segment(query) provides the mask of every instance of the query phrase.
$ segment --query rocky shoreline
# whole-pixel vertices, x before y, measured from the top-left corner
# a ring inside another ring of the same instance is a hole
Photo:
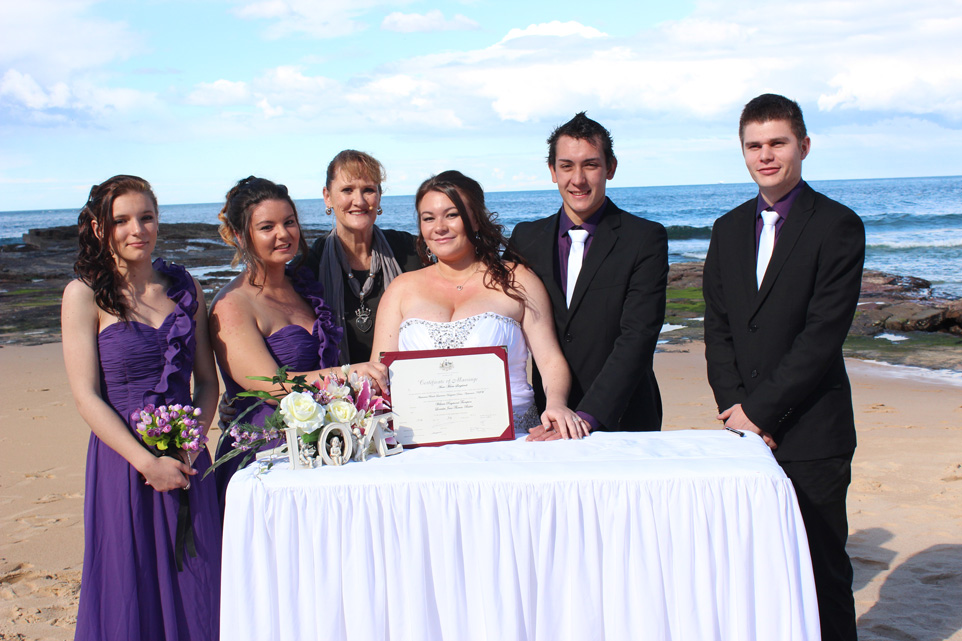
[[[936,296],[929,282],[921,279],[866,270],[863,275],[860,303],[845,348],[847,356],[938,369],[962,370],[962,301]],[[77,234],[75,225],[31,231],[24,235],[24,243],[0,246],[0,346],[7,344],[30,345],[60,341],[60,302],[63,289],[71,277],[77,250]],[[208,299],[237,273],[227,267],[234,253],[219,237],[216,225],[193,223],[165,223],[154,254],[183,265],[200,281]],[[670,267],[667,318],[666,322],[679,327],[662,335],[663,340],[673,343],[702,339],[704,304],[701,294],[702,263],[675,263]],[[306,228],[307,238],[314,238],[324,230]]]

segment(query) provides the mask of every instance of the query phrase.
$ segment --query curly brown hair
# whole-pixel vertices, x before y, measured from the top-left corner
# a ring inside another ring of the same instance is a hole
[[[155,214],[158,209],[157,200],[149,183],[140,177],[129,175],[117,175],[91,188],[87,202],[78,214],[79,252],[73,272],[94,291],[96,304],[103,310],[118,317],[124,322],[128,322],[129,308],[122,290],[124,279],[119,270],[109,243],[113,227],[113,204],[118,197],[130,193],[142,193],[148,196],[153,205]]]
[[[247,267],[249,284],[257,286],[256,278],[263,270],[263,261],[250,251],[251,241],[251,222],[253,211],[260,204],[266,201],[275,200],[286,202],[291,207],[300,232],[300,225],[296,207],[285,185],[275,183],[267,179],[250,176],[241,180],[227,192],[225,204],[217,217],[221,222],[219,230],[222,239],[236,250],[231,266],[235,266],[242,260]],[[296,268],[309,252],[303,234],[299,233],[298,254],[292,264]],[[238,237],[243,239],[242,243],[236,242]]]
[[[497,222],[497,214],[489,211],[485,205],[483,188],[478,182],[456,170],[448,170],[431,177],[423,182],[416,192],[415,203],[417,210],[425,195],[431,192],[439,192],[448,197],[456,207],[466,231],[473,228],[469,212],[474,215],[476,229],[474,234],[469,233],[469,238],[478,257],[487,269],[484,284],[489,289],[499,288],[509,297],[523,303],[525,299],[523,287],[515,280],[513,268],[508,265],[502,256],[507,244],[503,225]],[[427,265],[431,262],[424,238],[420,231],[420,221],[417,222],[419,230],[416,247],[423,264]],[[520,257],[512,257],[516,264],[527,265]]]

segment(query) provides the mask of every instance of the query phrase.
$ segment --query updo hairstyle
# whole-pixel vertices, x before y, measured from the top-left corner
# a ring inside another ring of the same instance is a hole
[[[226,202],[218,216],[221,223],[219,230],[222,239],[236,250],[231,265],[235,267],[242,261],[247,267],[249,284],[256,286],[256,278],[263,270],[263,261],[251,251],[251,222],[253,212],[260,203],[272,200],[284,201],[291,207],[300,231],[300,225],[296,207],[285,185],[275,183],[267,179],[250,176],[239,181],[226,195]],[[303,234],[299,234],[298,255],[292,263],[295,268],[304,258],[308,250]],[[240,243],[236,242],[238,237],[244,240]]]

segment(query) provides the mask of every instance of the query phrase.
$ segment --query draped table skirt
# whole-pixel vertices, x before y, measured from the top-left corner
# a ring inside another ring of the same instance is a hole
[[[819,639],[818,612],[806,535],[792,486],[760,438],[719,431],[678,431],[657,433],[597,433],[581,441],[530,443],[521,441],[411,449],[391,458],[304,471],[288,471],[284,459],[268,471],[259,463],[235,475],[228,488],[223,551],[221,638],[236,640],[344,639],[349,640],[587,640],[782,641]]]

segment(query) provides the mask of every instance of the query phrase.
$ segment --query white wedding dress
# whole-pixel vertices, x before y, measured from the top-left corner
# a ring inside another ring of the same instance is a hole
[[[487,312],[456,321],[444,322],[428,321],[414,318],[403,321],[400,326],[398,343],[400,351],[498,346],[507,346],[511,399],[516,431],[527,431],[541,422],[534,404],[534,392],[527,379],[527,362],[529,351],[520,323],[512,318],[491,312]]]

